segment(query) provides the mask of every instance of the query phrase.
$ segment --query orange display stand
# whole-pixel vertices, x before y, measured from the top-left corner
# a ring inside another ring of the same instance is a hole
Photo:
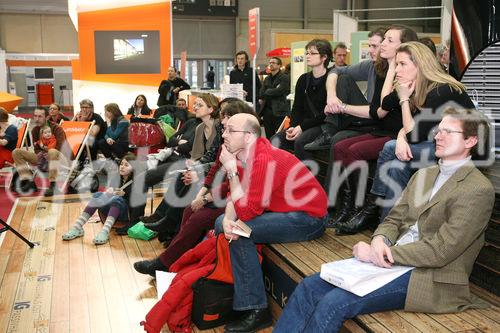
[[[24,98],[14,95],[4,92],[0,92],[0,106],[6,109],[9,113],[20,104],[23,99]]]

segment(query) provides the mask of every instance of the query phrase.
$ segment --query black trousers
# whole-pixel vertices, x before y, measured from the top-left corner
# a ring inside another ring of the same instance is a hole
[[[274,135],[270,140],[273,146],[284,149],[293,150],[296,157],[301,160],[305,160],[312,159],[313,156],[311,152],[304,150],[304,145],[313,141],[323,132],[320,126],[316,126],[308,129],[303,132],[295,141],[290,141],[286,139],[286,134],[284,130]]]
[[[122,158],[128,151],[128,142],[115,142],[115,143],[111,145],[103,138],[103,139],[98,140],[98,147],[99,149],[106,158]]]

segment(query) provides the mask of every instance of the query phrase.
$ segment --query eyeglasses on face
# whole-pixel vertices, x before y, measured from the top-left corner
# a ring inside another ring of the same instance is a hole
[[[306,57],[308,55],[317,55],[321,53],[318,52],[306,51],[305,53]]]
[[[237,130],[229,128],[225,128],[223,132],[224,133],[230,133],[228,134],[237,133],[252,133],[251,131],[243,130]]]
[[[90,106],[80,106],[80,109],[92,109],[92,107]]]
[[[464,133],[463,131],[453,130],[446,128],[437,128],[432,131],[434,137],[435,136],[439,134],[444,135],[449,135],[453,133]]]

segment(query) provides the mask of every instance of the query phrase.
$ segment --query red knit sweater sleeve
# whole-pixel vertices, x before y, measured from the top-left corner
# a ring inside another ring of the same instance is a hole
[[[221,150],[220,148],[216,156],[215,162],[210,169],[205,178],[204,185],[208,188],[210,188],[211,187],[214,180],[216,174],[222,166],[221,162],[219,160]]]

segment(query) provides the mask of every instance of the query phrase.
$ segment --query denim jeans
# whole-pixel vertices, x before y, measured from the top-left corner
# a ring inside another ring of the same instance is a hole
[[[430,165],[435,164],[435,142],[427,141],[415,144],[409,144],[413,157],[411,161],[405,162],[398,160],[395,154],[396,146],[396,140],[391,140],[386,143],[379,155],[377,162],[377,167],[376,172],[372,186],[371,193],[385,199],[382,205],[381,216],[381,222],[385,218],[396,201],[400,196],[403,189],[405,188],[414,172],[419,169]],[[382,168],[386,171],[381,172]]]
[[[253,230],[249,238],[241,237],[237,240],[231,242],[229,246],[234,283],[234,291],[233,308],[238,311],[253,309],[261,309],[267,307],[267,300],[261,267],[259,262],[257,250],[255,244],[257,243],[261,244],[295,242],[306,241],[320,237],[323,233],[325,229],[326,216],[322,218],[318,218],[312,217],[303,212],[292,212],[284,213],[266,212],[245,223]],[[223,233],[222,222],[224,215],[222,215],[217,218],[215,225],[216,234]]]
[[[404,308],[411,271],[410,271],[382,287],[362,297],[336,287],[320,278],[319,273],[306,278],[296,288],[274,328],[273,332],[278,333],[313,332],[317,333],[324,332],[338,332],[342,326],[344,321],[358,315],[384,311],[396,310]]]

